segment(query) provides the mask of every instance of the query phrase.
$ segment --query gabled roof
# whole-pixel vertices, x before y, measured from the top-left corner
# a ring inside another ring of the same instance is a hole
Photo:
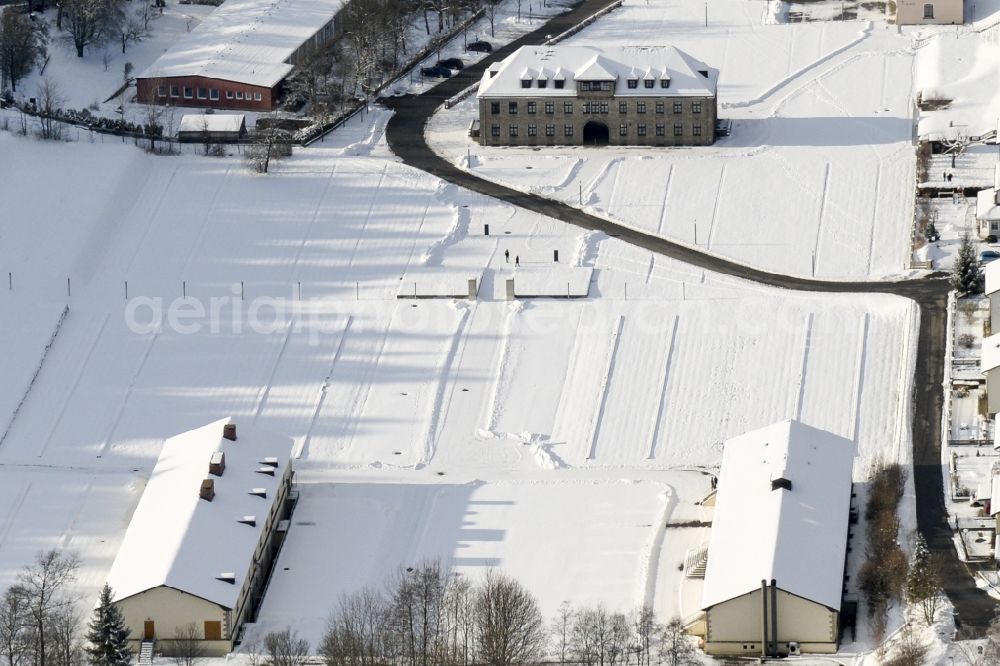
[[[235,606],[282,476],[289,464],[293,443],[291,439],[238,423],[235,442],[223,438],[223,426],[234,421],[224,419],[166,440],[130,522],[107,580],[117,601],[160,586],[170,587],[231,609]],[[215,452],[225,453],[225,469],[219,477],[209,475],[209,464]],[[199,498],[202,480],[213,478],[215,495],[211,502]],[[234,573],[233,583],[217,580],[224,573]],[[251,516],[256,517],[255,526],[240,521]],[[253,489],[264,489],[266,498],[251,493]],[[258,472],[272,466],[274,476]],[[266,465],[261,462],[268,458],[275,459]]]
[[[985,373],[994,369],[1000,366],[1000,333],[997,333],[983,339],[981,347],[981,363],[980,361],[981,372]]]
[[[182,116],[178,131],[183,132],[239,132],[245,127],[245,114],[186,114]]]
[[[287,62],[296,50],[323,28],[341,8],[342,0],[228,0],[189,32],[178,40],[136,78],[149,79],[185,76],[199,76],[273,88],[292,71],[293,66]]]
[[[731,439],[725,443],[701,605],[703,610],[759,589],[762,580],[775,580],[777,588],[835,610],[840,609],[849,519],[855,445],[851,441],[796,421],[784,421]]]
[[[716,96],[718,71],[671,46],[631,47],[561,46],[523,46],[499,63],[495,63],[483,75],[478,92],[480,97],[536,96],[563,97],[576,95],[576,81],[615,81],[614,92],[616,96],[651,96],[666,97],[689,96]],[[553,79],[566,78],[565,88],[531,86],[529,90],[522,88],[521,75],[527,69],[537,72],[543,69],[554,72]],[[657,85],[652,88],[628,88],[626,80],[642,78],[648,74],[671,81],[668,89]]]
[[[1000,205],[997,205],[997,196],[998,190],[995,188],[989,188],[977,192],[976,217],[979,220],[984,220],[991,221],[1000,220]]]

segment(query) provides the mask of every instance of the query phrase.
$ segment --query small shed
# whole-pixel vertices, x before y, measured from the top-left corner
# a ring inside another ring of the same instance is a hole
[[[231,142],[238,141],[246,136],[245,114],[185,114],[181,119],[178,134],[178,140],[184,142]]]
[[[982,236],[996,235],[1000,236],[1000,162],[994,167],[994,182],[993,187],[977,192],[976,215]]]

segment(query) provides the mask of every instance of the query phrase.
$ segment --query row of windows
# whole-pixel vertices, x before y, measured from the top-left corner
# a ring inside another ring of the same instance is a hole
[[[606,114],[610,112],[610,102],[603,101],[601,102],[584,102],[581,106],[582,113],[586,114],[599,113]],[[672,104],[672,110],[674,114],[683,114],[683,102],[675,100]],[[555,102],[544,102],[544,113],[550,115],[555,114]],[[691,106],[691,112],[699,115],[702,111],[702,101],[692,101]],[[530,101],[525,103],[527,114],[535,114],[537,110],[537,102]],[[574,102],[563,102],[563,114],[572,114],[574,109]],[[491,102],[491,115],[497,115],[501,113],[501,102]],[[508,113],[513,115],[518,113],[519,102],[508,102]],[[642,114],[647,112],[647,102],[640,101],[636,103],[636,112]],[[628,113],[628,102],[621,100],[618,104],[618,111],[622,114]],[[660,114],[665,113],[665,102],[657,101],[655,105],[655,113]]]
[[[627,83],[628,89],[638,89],[638,79],[628,79]],[[643,82],[645,88],[650,89],[655,87],[655,79],[644,79]],[[660,86],[665,89],[670,87],[670,78],[664,78],[660,80]]]
[[[647,136],[647,124],[636,124],[636,136]],[[666,125],[658,122],[655,126],[655,136],[665,136]],[[508,128],[508,136],[513,137],[519,136],[519,125],[511,124]],[[491,137],[501,137],[501,125],[494,123],[491,127]],[[546,124],[545,129],[545,136],[555,136],[557,127],[553,124]],[[684,135],[682,124],[673,124],[673,136],[679,137]],[[537,136],[537,124],[527,124],[527,136]],[[566,124],[563,131],[563,135],[569,137],[574,135],[574,125]],[[702,124],[693,124],[692,129],[692,136],[702,136]],[[623,123],[619,125],[619,136],[628,136],[628,125]]]
[[[564,89],[565,85],[565,80],[561,79],[557,79],[553,81],[553,87],[557,89]],[[531,79],[521,79],[521,88],[526,89],[531,88]],[[537,88],[546,88],[548,83],[547,79],[537,79]]]
[[[192,87],[186,86],[183,89],[183,99],[193,99],[197,95],[197,99],[204,100],[218,101],[220,98],[220,90],[213,88],[204,88],[200,87],[196,89]],[[225,98],[228,99],[262,101],[262,93],[242,90],[225,90]],[[174,98],[181,98],[182,90],[180,86],[169,86],[169,91],[167,86],[158,86],[157,92],[157,96],[161,98],[166,98],[169,92],[169,97]]]

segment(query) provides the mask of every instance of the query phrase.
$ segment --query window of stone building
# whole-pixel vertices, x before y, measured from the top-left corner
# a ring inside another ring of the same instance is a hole
[[[661,80],[661,88],[665,89],[670,87],[670,79],[668,78],[664,78],[662,79]]]
[[[603,114],[605,114],[609,113],[609,102],[600,102],[599,107],[599,112]]]
[[[512,137],[517,137],[518,135],[518,125],[514,124],[510,124],[512,125],[509,125],[509,136]]]
[[[628,79],[627,83],[627,87],[630,89],[636,89],[638,85],[638,80],[636,79]]]
[[[694,124],[692,130],[693,135],[696,136],[701,136],[702,134],[702,126],[699,124]]]
[[[547,86],[547,80],[545,79],[538,79],[537,84],[538,88],[546,88]]]
[[[638,124],[637,127],[637,135],[640,136],[646,136],[646,125],[644,124]]]
[[[673,129],[673,134],[676,138],[683,135],[683,124],[674,124]]]
[[[648,89],[650,89],[654,87],[655,80],[651,79],[647,79],[645,80],[644,81],[644,87]]]
[[[495,115],[500,114],[500,103],[498,102],[491,102],[491,115]]]
[[[564,125],[564,136],[573,136],[573,125],[571,124],[568,124]]]
[[[533,137],[537,135],[537,126],[534,124],[529,124],[527,127],[527,135]]]
[[[655,112],[658,114],[663,114],[664,112],[664,102],[660,101],[658,101],[655,105]]]
[[[626,114],[628,110],[627,107],[627,102],[623,101],[622,101],[620,102],[619,103],[619,113],[624,114]]]
[[[678,114],[682,113],[683,109],[683,107],[682,102],[673,102],[673,112],[674,114]]]
[[[644,102],[637,102],[637,113],[643,114],[646,113],[646,103]]]
[[[498,124],[493,124],[491,127],[491,136],[495,137],[499,137],[500,135],[500,125]]]
[[[545,105],[545,113],[549,115],[555,114],[554,113],[554,102],[546,102]]]
[[[701,102],[692,102],[692,112],[698,114],[696,113],[701,113],[702,110],[702,106]]]
[[[619,126],[619,135],[622,136],[627,136],[627,124],[623,123],[622,122]]]
[[[508,113],[514,115],[512,114],[517,114],[518,110],[518,102],[509,102],[508,105]]]
[[[529,79],[522,79],[521,82],[521,87],[522,89],[526,89],[531,87],[531,80]]]
[[[528,102],[527,105],[527,113],[530,114],[535,114],[537,110],[537,103],[535,102]]]
[[[564,113],[567,114],[572,114],[573,112],[573,103],[571,102],[565,102],[564,105]]]
[[[547,124],[546,127],[545,131],[545,135],[551,137],[555,136],[555,125],[551,124]]]
[[[657,123],[655,129],[657,137],[658,136],[664,136],[665,134],[665,128],[664,124],[660,123]]]

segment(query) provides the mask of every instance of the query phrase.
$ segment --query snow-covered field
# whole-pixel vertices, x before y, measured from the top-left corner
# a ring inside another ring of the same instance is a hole
[[[719,116],[733,120],[732,135],[711,147],[655,150],[636,148],[545,148],[485,148],[471,142],[464,132],[477,109],[474,97],[432,119],[430,138],[435,149],[463,167],[470,149],[475,174],[552,197],[653,233],[701,246],[713,252],[774,271],[836,279],[893,276],[908,270],[914,167],[911,91],[913,59],[909,38],[886,24],[854,21],[787,25],[766,25],[767,3],[761,1],[709,0],[709,27],[703,27],[703,5],[664,0],[630,2],[570,40],[570,44],[673,44],[720,70]]]
[[[0,133],[1,171],[0,266],[12,273],[12,290],[0,290],[0,314],[23,325],[2,327],[9,373],[0,385],[0,421],[6,422],[23,395],[65,303],[70,311],[0,450],[4,511],[0,517],[0,586],[39,549],[60,544],[84,556],[83,590],[91,595],[102,582],[163,439],[229,414],[296,438],[301,501],[259,621],[264,629],[295,623],[314,644],[337,594],[380,581],[398,566],[438,555],[472,576],[499,565],[529,584],[549,614],[564,600],[623,608],[650,601],[662,615],[689,615],[699,604],[678,569],[687,551],[707,541],[706,529],[663,529],[664,524],[704,519],[695,503],[709,489],[705,470],[718,463],[724,438],[791,416],[858,441],[858,476],[875,455],[909,459],[908,404],[916,313],[907,301],[890,297],[820,296],[765,289],[708,273],[456,189],[389,159],[380,133],[385,114],[376,112],[280,165],[270,176],[251,176],[238,158],[151,157],[123,144],[44,144]],[[514,272],[503,256],[505,248],[535,270],[548,266],[555,248],[567,262],[595,268],[589,299],[506,302],[502,283]],[[483,275],[477,301],[396,299],[401,276],[436,267]],[[59,189],[23,197],[42,170]]]

